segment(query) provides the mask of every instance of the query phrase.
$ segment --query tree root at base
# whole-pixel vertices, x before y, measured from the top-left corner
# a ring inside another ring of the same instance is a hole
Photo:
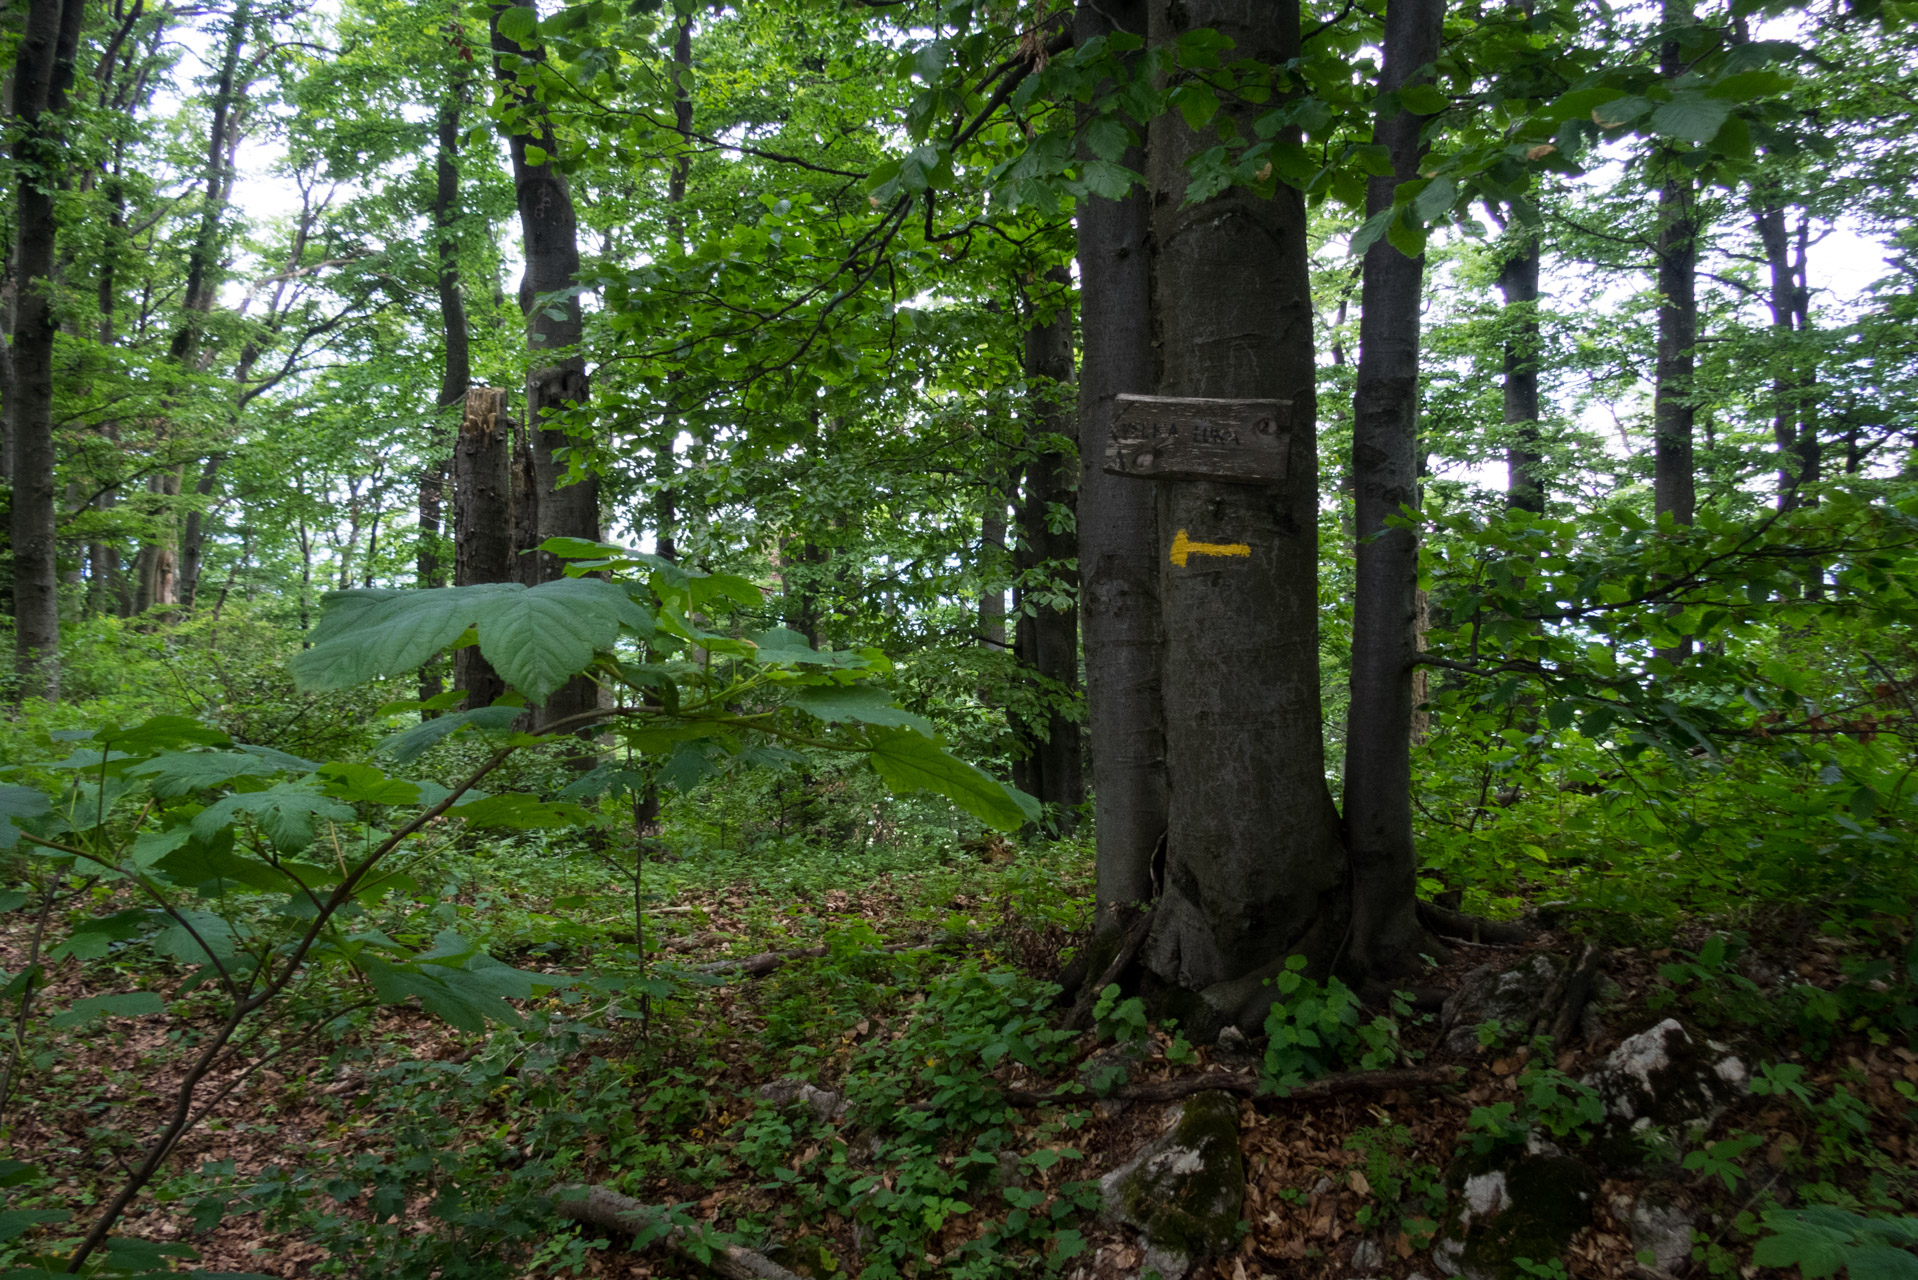
[[[1491,921],[1421,900],[1416,904],[1419,921],[1426,929],[1440,937],[1491,945],[1515,945],[1533,941],[1539,935],[1536,929],[1523,923]]]
[[[555,1207],[559,1215],[615,1232],[635,1234],[658,1225],[667,1211],[662,1207],[645,1204],[602,1187],[576,1185],[560,1188],[555,1194]],[[736,1245],[710,1249],[693,1247],[694,1235],[682,1227],[674,1227],[658,1243],[730,1280],[802,1280],[798,1276],[762,1254]]]

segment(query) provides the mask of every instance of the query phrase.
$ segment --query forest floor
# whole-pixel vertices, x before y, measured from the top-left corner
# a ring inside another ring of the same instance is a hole
[[[1137,1235],[1097,1214],[1096,1181],[1163,1131],[1176,1104],[1094,1099],[1010,1107],[996,1089],[1041,1093],[1070,1083],[1115,1032],[1048,1033],[1044,989],[1083,920],[1084,852],[1068,849],[1032,859],[996,845],[937,871],[800,897],[751,883],[687,885],[649,910],[653,965],[645,980],[604,983],[530,1010],[531,1028],[484,1037],[454,1030],[410,1005],[377,1008],[317,1047],[281,1025],[262,1044],[282,1050],[215,1106],[122,1226],[126,1235],[192,1245],[199,1268],[271,1275],[687,1276],[705,1274],[694,1260],[563,1221],[544,1197],[561,1183],[601,1183],[648,1205],[670,1205],[802,1275],[1049,1273],[1084,1280],[1140,1274]],[[1758,1208],[1812,1200],[1910,1212],[1918,1174],[1918,1054],[1864,1023],[1807,1044],[1766,1017],[1768,981],[1835,991],[1871,947],[1802,927],[1776,927],[1708,982],[1689,974],[1713,932],[1704,921],[1666,946],[1603,944],[1604,997],[1550,1064],[1510,1043],[1447,1056],[1433,1014],[1401,1018],[1400,1063],[1459,1068],[1444,1085],[1240,1102],[1246,1226],[1237,1248],[1193,1273],[1201,1277],[1443,1277],[1429,1249],[1457,1202],[1457,1163],[1489,1116],[1522,1112],[1544,1066],[1577,1079],[1626,1037],[1675,1015],[1746,1061],[1802,1064],[1794,1096],[1747,1096],[1710,1123],[1719,1157],[1606,1181],[1552,1274],[1585,1278],[1746,1273]],[[110,1192],[162,1118],[192,1042],[207,1029],[188,998],[165,1016],[109,1019],[45,1052],[26,1075],[0,1137],[44,1176],[30,1205],[70,1211],[78,1224]],[[495,888],[521,914],[494,953],[527,969],[559,975],[590,969],[621,931],[617,881],[556,893],[552,875],[538,892]],[[184,972],[129,949],[105,961],[58,966],[45,1008],[95,995],[176,985]],[[1624,1215],[1650,1182],[1693,1223],[1696,1259],[1665,1272],[1648,1264]],[[1132,1043],[1131,1085],[1251,1062],[1153,1028]],[[1587,941],[1563,930],[1511,948],[1462,944],[1423,984],[1450,989],[1481,968],[1514,969],[1539,952],[1573,959]],[[24,912],[0,917],[0,966],[15,972],[25,956]],[[754,977],[724,962],[814,949]]]

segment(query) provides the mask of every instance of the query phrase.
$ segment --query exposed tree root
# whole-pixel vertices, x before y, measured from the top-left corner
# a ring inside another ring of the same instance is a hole
[[[611,1231],[634,1234],[659,1225],[666,1211],[663,1207],[648,1205],[600,1186],[573,1186],[561,1188],[555,1194],[555,1209],[563,1216]],[[799,1276],[773,1262],[763,1254],[736,1245],[713,1249],[692,1246],[693,1234],[677,1226],[656,1242],[730,1280],[802,1280]]]
[[[1572,1036],[1579,1028],[1597,976],[1603,967],[1603,954],[1588,941],[1566,977],[1563,995],[1549,1029],[1553,1042],[1560,1050],[1569,1047]]]
[[[1067,1030],[1086,1030],[1092,1025],[1094,1007],[1099,994],[1105,987],[1118,980],[1133,961],[1148,935],[1156,913],[1156,905],[1145,911],[1126,928],[1119,948],[1112,960],[1100,974],[1081,988],[1072,1009],[1062,1024]]]
[[[1449,909],[1421,899],[1417,906],[1419,919],[1426,929],[1438,936],[1482,944],[1515,945],[1533,941],[1538,935],[1536,929],[1524,923],[1496,922]]]

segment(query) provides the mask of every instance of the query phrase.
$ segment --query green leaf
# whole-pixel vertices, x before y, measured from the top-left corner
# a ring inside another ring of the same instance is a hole
[[[1092,159],[1082,166],[1082,181],[1090,193],[1101,198],[1117,201],[1125,198],[1136,178],[1133,171],[1119,164],[1101,159]]]
[[[1443,112],[1450,104],[1449,99],[1432,84],[1414,84],[1400,90],[1399,96],[1401,108],[1416,115],[1429,116]]]
[[[457,639],[489,601],[526,593],[520,584],[487,584],[474,586],[415,591],[360,589],[329,593],[322,601],[322,617],[312,633],[312,647],[295,656],[290,665],[297,686],[309,690],[340,689],[414,670]]]
[[[1592,109],[1592,119],[1603,128],[1619,128],[1635,120],[1653,107],[1651,100],[1637,96],[1618,97]]]
[[[790,701],[792,705],[823,721],[834,723],[852,722],[910,728],[928,736],[934,733],[932,725],[922,717],[893,705],[890,692],[874,685],[817,685],[802,687],[795,692]]]
[[[376,753],[389,756],[399,765],[410,764],[438,743],[469,726],[483,732],[499,732],[510,730],[524,710],[517,706],[493,706],[442,715],[420,723],[381,741],[375,748]]]
[[[175,883],[192,889],[202,897],[221,897],[236,888],[244,887],[262,892],[286,892],[300,887],[287,874],[263,861],[234,851],[230,832],[220,831],[212,841],[195,840],[159,859],[153,868]]]
[[[128,767],[124,776],[149,778],[149,787],[157,798],[174,798],[229,784],[238,777],[265,776],[281,771],[279,766],[248,753],[220,751],[194,751],[164,754]]]
[[[1132,143],[1131,132],[1123,122],[1111,116],[1102,116],[1088,127],[1086,134],[1087,146],[1099,160],[1116,164]]]
[[[548,802],[529,795],[513,793],[485,797],[452,807],[448,815],[458,817],[475,827],[522,829],[556,828],[588,823],[592,818],[591,813],[577,805],[563,802]]]
[[[1393,206],[1383,210],[1367,219],[1353,235],[1349,251],[1352,257],[1361,257],[1384,235],[1401,210]]]
[[[550,160],[549,153],[541,146],[531,143],[525,143],[523,150],[524,159],[527,166],[535,168],[542,167],[548,164]]]
[[[896,793],[927,791],[947,797],[967,812],[999,830],[1014,830],[1041,815],[1037,800],[1002,783],[969,764],[954,757],[930,738],[911,730],[878,730],[872,732],[869,758],[876,773]]]
[[[191,964],[205,964],[211,961],[226,961],[237,955],[239,934],[229,920],[212,912],[196,910],[184,910],[177,913],[179,918],[156,935],[150,945],[160,954]]]
[[[0,1213],[0,1243],[18,1238],[37,1225],[70,1221],[71,1214],[58,1210],[10,1210]]]
[[[141,752],[187,745],[225,746],[232,744],[227,734],[190,717],[177,715],[163,715],[153,717],[130,729],[105,729],[97,731],[91,736],[94,742],[122,751]]]
[[[520,45],[522,49],[530,49],[537,43],[538,15],[532,7],[516,6],[498,14],[497,27],[500,34]]]
[[[1401,216],[1388,223],[1386,234],[1387,241],[1407,258],[1416,259],[1424,254],[1426,242],[1426,230],[1416,219]]]
[[[323,789],[325,794],[350,803],[363,803],[381,805],[410,805],[420,802],[421,792],[418,784],[401,779],[393,779],[375,767],[356,763],[336,763],[323,766],[316,772],[328,780]]]
[[[281,850],[296,850],[310,845],[314,839],[316,822],[323,819],[338,822],[350,822],[356,816],[351,808],[305,785],[281,783],[264,791],[226,796],[193,818],[193,831],[201,841],[210,841],[221,828],[235,822],[243,815],[251,816]]]
[[[1180,85],[1171,92],[1168,98],[1170,104],[1179,110],[1187,126],[1195,131],[1204,128],[1216,115],[1220,105],[1218,97],[1210,85],[1201,80],[1192,80]]]
[[[1651,115],[1650,123],[1652,130],[1662,136],[1678,138],[1695,142],[1704,142],[1713,137],[1725,123],[1731,112],[1731,103],[1697,92],[1680,92],[1669,102],[1657,108]]]
[[[8,784],[0,786],[0,850],[16,847],[21,832],[12,819],[41,817],[51,812],[51,804],[47,797],[37,789]]]
[[[17,890],[5,890],[0,892],[0,913],[12,911],[32,900],[32,896],[28,892]]]
[[[569,578],[541,584],[537,587],[488,599],[476,622],[481,652],[505,680],[534,700],[542,700],[591,665],[597,652],[613,647],[623,623],[646,635],[652,631],[653,616],[636,602],[625,587],[599,578]]]
[[[164,1003],[158,995],[150,992],[135,992],[126,994],[91,997],[77,1001],[67,1010],[50,1019],[53,1026],[64,1029],[85,1025],[103,1017],[135,1017],[164,1012]]]
[[[1862,1245],[1854,1250],[1847,1261],[1850,1280],[1918,1280],[1918,1257],[1893,1245],[1873,1243]]]
[[[130,909],[106,916],[85,921],[73,928],[66,939],[49,953],[49,959],[56,962],[69,958],[84,960],[98,959],[108,954],[112,943],[130,940],[151,927],[154,919],[153,913],[145,909]]]
[[[8,1158],[0,1158],[0,1189],[20,1185],[32,1180],[38,1173],[37,1167],[25,1162]]]
[[[1411,202],[1412,215],[1421,222],[1429,223],[1448,212],[1457,199],[1457,185],[1450,177],[1442,176],[1430,181]]]

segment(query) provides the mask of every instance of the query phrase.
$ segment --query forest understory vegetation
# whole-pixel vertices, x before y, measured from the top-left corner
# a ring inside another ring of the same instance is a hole
[[[481,0],[17,0],[0,15],[0,508],[0,1278],[721,1276],[726,1280],[1537,1280],[1918,1280],[1918,87],[1913,0]]]

